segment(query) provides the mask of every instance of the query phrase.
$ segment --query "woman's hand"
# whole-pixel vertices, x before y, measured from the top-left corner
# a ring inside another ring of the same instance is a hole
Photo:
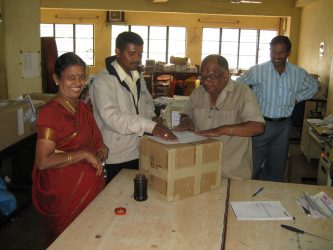
[[[96,167],[96,175],[100,176],[103,172],[102,160],[101,162],[100,159],[97,157],[98,156],[88,151],[85,151],[86,155],[85,160],[91,164],[95,169]]]

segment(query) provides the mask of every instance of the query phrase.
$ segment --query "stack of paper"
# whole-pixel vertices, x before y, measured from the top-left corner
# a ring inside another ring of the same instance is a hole
[[[229,202],[238,220],[292,220],[293,218],[286,210],[282,205],[280,201],[241,201],[237,202]]]
[[[307,215],[313,218],[328,218],[333,217],[333,201],[330,197],[329,198],[325,192],[321,192],[316,195],[312,196],[311,196],[307,193],[303,193],[303,196],[297,198],[297,201],[299,205],[306,215]]]

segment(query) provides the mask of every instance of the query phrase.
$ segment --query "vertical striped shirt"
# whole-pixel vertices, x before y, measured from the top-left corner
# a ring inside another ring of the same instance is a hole
[[[287,62],[285,70],[281,75],[276,71],[271,61],[269,61],[262,64],[256,65],[251,68],[241,76],[237,78],[237,81],[242,82],[252,87],[252,91],[256,94],[260,107],[262,113],[265,117],[274,118],[288,117],[291,116],[293,110],[296,102],[298,102],[312,98],[318,90],[318,81],[309,75],[305,70]]]

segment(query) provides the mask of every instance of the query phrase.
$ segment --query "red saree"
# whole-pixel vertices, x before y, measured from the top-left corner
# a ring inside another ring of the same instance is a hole
[[[104,187],[104,180],[103,175],[99,176],[96,175],[96,169],[91,166],[91,164],[84,160],[61,168],[57,168],[41,170],[34,166],[32,176],[33,182],[32,197],[33,203],[36,208],[42,215],[45,228],[46,242],[47,246],[70,224]],[[79,150],[87,150],[94,152],[102,146],[103,142],[101,134],[96,124],[91,111],[83,102],[79,103],[77,111],[75,115],[66,110],[61,104],[53,100],[45,105],[40,111],[37,124],[38,139],[52,139],[56,144],[56,150],[67,152]]]

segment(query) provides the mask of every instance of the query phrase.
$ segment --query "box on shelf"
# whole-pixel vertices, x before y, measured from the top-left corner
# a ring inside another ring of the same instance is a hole
[[[31,111],[29,106],[26,100],[5,100],[0,102],[0,120],[2,121],[0,124],[0,151],[31,135],[35,132],[35,121],[31,121]]]
[[[187,65],[189,60],[189,58],[187,57],[179,57],[171,56],[170,59],[170,63],[177,65]]]
[[[28,94],[24,94],[23,97],[27,96],[28,95],[29,95],[32,101],[40,101],[44,104],[48,102],[53,99],[56,95],[57,94],[45,93],[26,93]]]
[[[148,185],[159,193],[169,201],[174,201],[195,195],[219,187],[221,183],[222,152],[223,148],[222,140],[209,139],[199,142],[180,144],[163,144],[144,136],[140,140],[140,170],[148,176]]]

